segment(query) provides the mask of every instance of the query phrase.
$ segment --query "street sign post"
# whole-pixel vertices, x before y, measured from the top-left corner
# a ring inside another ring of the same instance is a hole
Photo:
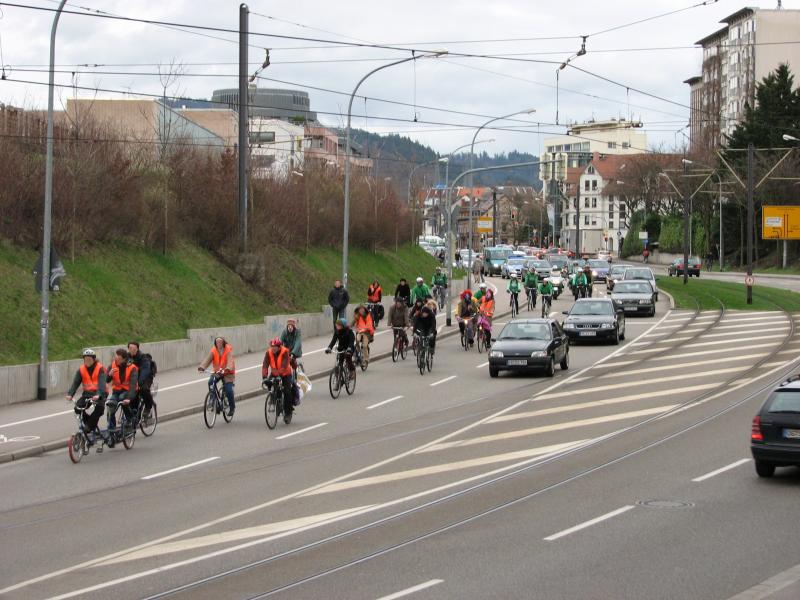
[[[647,240],[648,238],[648,232],[646,231],[642,231],[638,232],[638,238],[641,240]]]
[[[800,206],[765,206],[762,207],[762,239],[791,240],[800,240]]]
[[[492,217],[478,217],[477,221],[477,231],[480,233],[492,233],[493,227],[493,221]]]
[[[754,277],[751,275],[747,275],[744,280],[745,285],[751,287],[754,285]]]

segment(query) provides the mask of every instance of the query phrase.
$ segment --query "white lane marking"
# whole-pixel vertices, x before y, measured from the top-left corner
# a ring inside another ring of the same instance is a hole
[[[275,439],[280,440],[284,439],[319,428],[328,424],[327,422],[322,422],[291,433],[279,436]]]
[[[481,368],[485,367],[489,365],[489,361],[482,363],[476,366],[475,368]]]
[[[579,420],[559,423],[501,433],[482,436],[474,438],[438,443],[423,450],[419,453],[433,452],[452,448],[463,447],[497,441],[502,441],[515,438],[576,428],[658,414],[669,411],[680,406],[676,404],[658,407]]]
[[[146,476],[140,478],[143,480],[148,480],[156,478],[189,468],[216,460],[217,460],[221,457],[215,456],[201,460],[171,469]]]
[[[553,414],[557,414],[601,406],[605,406],[629,402],[653,397],[652,391],[643,393],[616,397],[610,399],[593,401],[550,408],[505,415],[491,419],[489,423],[496,423]],[[679,394],[710,389],[719,386],[715,383],[711,383],[679,388],[670,389],[669,392],[671,396]]]
[[[655,372],[662,372],[665,368],[674,369],[683,369],[696,366],[703,366],[708,364],[708,360],[700,360],[684,363],[672,364],[667,367],[662,366],[631,370],[627,370],[617,373],[610,373],[597,377],[601,379],[626,377],[633,375]],[[756,354],[751,354],[725,358],[725,363],[747,360],[767,355],[769,353],[758,353]],[[679,355],[675,358],[682,358]],[[670,390],[671,393],[675,390]]]
[[[622,514],[636,507],[633,505],[627,505],[620,508],[580,524],[544,538],[544,541],[553,541],[594,525]]]
[[[758,330],[766,324],[760,323],[750,323],[752,324],[730,325],[717,325],[713,330],[739,330],[744,331],[753,329]],[[783,319],[775,322],[774,324],[772,322],[766,325],[775,325],[781,324],[787,327],[790,325],[788,320]]]
[[[383,401],[377,403],[366,407],[367,411],[378,407],[392,402],[403,398],[405,396],[399,395],[394,397],[393,397]]]
[[[330,485],[305,494],[301,497],[318,495],[374,485],[460,470],[547,454],[564,450],[584,443],[588,440],[579,440],[577,441],[557,444],[506,453],[412,469],[364,478],[345,481]]]
[[[180,540],[154,547],[146,548],[103,563],[107,566],[146,558],[152,558],[178,552],[198,549],[219,544],[228,543],[290,531],[298,530],[313,525],[320,525],[335,519],[369,508],[375,505],[369,505],[292,519],[288,520],[221,532],[184,540]]]
[[[732,332],[710,333],[702,336],[701,339],[712,338],[717,338],[733,336],[742,336],[744,341],[751,339],[758,339],[756,338],[752,338],[742,334],[740,331],[730,331]],[[789,325],[787,324],[779,327],[767,328],[761,328],[752,333],[784,332],[789,329]]]
[[[758,322],[778,320],[783,320],[783,316],[782,313],[777,313],[775,316],[769,317],[736,318],[723,318],[720,322],[720,324],[735,324],[745,322]]]
[[[376,600],[395,600],[429,588],[442,583],[445,580],[439,579],[433,579],[428,581],[385,596],[380,597]]]
[[[778,344],[781,340],[774,335],[761,336],[747,337],[741,340],[722,340],[710,342],[699,342],[685,345],[683,348],[688,348],[701,347],[715,345],[721,345],[734,343],[736,348],[737,349],[741,348],[743,344],[749,343],[751,341],[770,339],[774,340],[774,343]]]
[[[686,353],[682,353],[678,355],[673,354],[673,355],[648,358],[651,361],[658,361],[682,359],[688,357],[703,356],[711,354],[718,355],[733,352],[740,352],[742,347],[735,347],[733,348],[726,348]],[[747,345],[747,350],[761,348],[774,347],[776,343],[769,343],[767,344],[759,344]],[[721,356],[719,361],[724,361],[727,357]]]
[[[710,472],[706,474],[691,480],[693,482],[702,482],[715,476],[730,470],[747,463],[749,463],[753,460],[750,458],[745,458]]]
[[[729,598],[728,600],[765,600],[773,596],[782,590],[800,581],[800,563],[736,595]]]
[[[45,419],[63,415],[73,413],[73,410],[69,410],[60,412],[27,419],[0,425],[0,429],[29,423],[34,422]]]
[[[25,587],[93,566],[101,565],[106,561],[133,551],[152,546],[233,520],[295,498],[306,492],[374,470],[422,451],[427,448],[481,426],[489,419],[512,411],[533,400],[536,395],[531,398],[521,400],[501,410],[494,415],[488,416],[419,446],[377,462],[304,489],[253,505],[235,512],[166,535],[104,556],[52,571],[11,585],[0,590],[0,596]],[[547,456],[530,459],[496,469],[490,472],[481,474],[388,503],[384,507],[413,499],[529,464],[538,460],[544,460]],[[66,597],[72,597],[108,587],[131,580],[183,566],[183,562],[164,566],[150,572],[146,571],[126,578],[122,581],[117,580],[94,586],[90,589],[80,590]],[[624,345],[592,364],[561,381],[555,382],[543,389],[541,394],[555,389],[597,366],[620,355],[625,348]],[[662,324],[670,313],[667,313],[640,335],[646,335]],[[186,565],[213,558],[219,553],[192,558]],[[242,548],[236,547],[230,551],[235,551]]]
[[[457,375],[452,375],[436,382],[430,384],[430,387],[434,387],[452,380],[458,377]]]

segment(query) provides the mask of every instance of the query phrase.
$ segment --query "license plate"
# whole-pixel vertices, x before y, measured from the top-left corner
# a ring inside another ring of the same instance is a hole
[[[586,336],[588,337],[592,336],[596,336],[596,331],[581,331],[580,334],[580,336]]]
[[[800,439],[800,430],[794,429],[783,429],[783,437],[787,439]]]
[[[526,359],[518,359],[516,360],[508,360],[507,363],[510,366],[525,366],[528,364]]]
[[[635,306],[624,306],[624,310],[627,311],[637,311],[639,307]]]

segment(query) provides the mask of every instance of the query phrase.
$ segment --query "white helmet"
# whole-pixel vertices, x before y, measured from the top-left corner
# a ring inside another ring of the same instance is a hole
[[[517,278],[517,274],[516,272],[512,272],[510,275],[510,276],[512,279],[516,279]]]
[[[89,348],[85,348],[82,353],[83,358],[84,357],[89,357],[96,358],[96,353],[93,349]]]
[[[486,283],[481,283],[479,286],[480,289],[484,290],[488,287]]]
[[[417,277],[415,282],[419,284],[424,282],[423,278],[421,277]]]

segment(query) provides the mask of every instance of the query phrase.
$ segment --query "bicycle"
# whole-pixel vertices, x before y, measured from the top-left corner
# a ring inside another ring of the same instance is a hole
[[[356,371],[348,372],[349,370],[345,363],[345,355],[347,351],[340,351],[336,350],[336,362],[334,367],[331,371],[329,377],[329,391],[333,399],[338,398],[341,392],[342,387],[344,387],[348,395],[352,395],[355,389],[356,383]]]
[[[397,362],[398,358],[405,360],[407,355],[407,342],[401,334],[405,328],[403,327],[393,327],[393,335],[392,358],[393,362]]]
[[[380,319],[378,315],[379,309],[378,310],[379,303],[367,302],[366,306],[368,313],[372,316],[374,327],[377,329],[379,325]]]
[[[458,316],[458,321],[465,324],[464,329],[460,335],[461,345],[465,351],[469,351],[470,347],[469,339],[473,336],[474,318],[465,319]]]
[[[213,373],[209,386],[209,390],[204,401],[204,419],[206,426],[210,429],[214,427],[217,418],[217,414],[221,413],[225,422],[230,423],[233,417],[230,413],[229,401],[223,390],[223,376],[219,373]]]
[[[510,306],[511,310],[511,319],[515,318],[518,314],[519,310],[518,301],[518,292],[516,293],[511,292]]]
[[[440,285],[435,285],[432,291],[432,296],[437,299],[438,306],[440,310],[444,308],[446,297],[446,291],[444,286]]]
[[[117,403],[112,412],[110,404],[111,400],[106,400],[107,416],[109,425],[106,431],[106,438],[115,442],[121,442],[126,450],[131,449],[134,445],[137,426],[135,418],[129,418],[124,408],[130,405],[130,400],[125,400]],[[119,424],[112,428],[111,425],[112,420]]]
[[[527,304],[527,310],[532,311],[536,306],[536,289],[528,287],[526,288]]]
[[[270,430],[275,429],[278,419],[284,411],[284,393],[283,382],[280,377],[272,376],[262,383],[262,388],[268,389],[264,408],[266,425]]]
[[[90,444],[83,419],[83,415],[88,407],[76,408],[76,415],[78,422],[78,430],[70,436],[67,446],[70,459],[73,463],[77,464],[83,457],[89,453],[89,448]]]
[[[138,403],[136,412],[134,416],[134,420],[135,426],[138,426],[145,437],[149,437],[153,435],[156,429],[158,421],[157,405],[155,400],[158,390],[157,384],[153,383],[151,386],[150,391],[153,400],[151,410],[148,419],[144,419],[145,406],[143,401],[140,396]]]
[[[420,336],[420,344],[417,356],[417,366],[420,372],[420,375],[424,375],[425,371],[431,372],[433,361],[433,355],[430,348],[430,335]]]
[[[542,295],[542,318],[546,318],[549,314],[551,306],[552,296],[548,294],[549,295]]]
[[[362,371],[366,371],[368,367],[369,361],[365,356],[363,350],[363,346],[361,341],[356,341],[356,351],[354,357],[354,361],[356,365],[360,366]]]

